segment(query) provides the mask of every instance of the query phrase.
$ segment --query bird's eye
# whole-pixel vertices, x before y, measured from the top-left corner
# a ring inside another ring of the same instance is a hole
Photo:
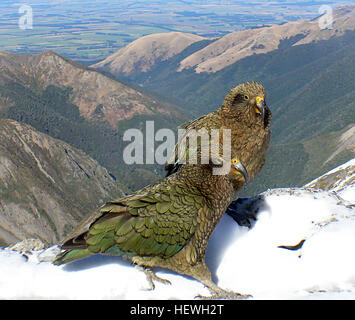
[[[246,94],[245,93],[244,98],[245,100],[249,100],[249,96]]]

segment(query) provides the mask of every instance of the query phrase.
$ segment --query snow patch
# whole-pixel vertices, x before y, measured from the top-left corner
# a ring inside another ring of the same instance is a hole
[[[327,293],[337,291],[341,292],[355,289],[355,210],[345,202],[341,202],[334,194],[326,192],[317,192],[310,190],[280,189],[264,194],[265,202],[264,209],[259,213],[257,222],[253,228],[232,244],[225,253],[217,272],[220,286],[252,294],[254,298],[269,299],[308,298],[313,292],[324,292],[323,297],[327,297]],[[301,240],[305,240],[304,244],[298,251],[287,250],[279,247],[299,244]]]

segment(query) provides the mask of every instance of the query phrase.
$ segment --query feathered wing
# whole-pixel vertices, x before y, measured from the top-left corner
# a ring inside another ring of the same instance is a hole
[[[76,260],[70,251],[77,251],[78,259],[82,258],[84,250],[88,255],[98,253],[113,255],[138,256],[158,256],[164,258],[171,257],[181,250],[189,241],[195,232],[198,211],[205,206],[205,200],[197,191],[194,193],[183,184],[160,183],[144,189],[139,193],[108,203],[100,209],[100,213],[95,215],[83,223],[82,228],[63,244],[62,248],[69,250],[64,255],[69,255],[70,261]],[[57,264],[66,263],[62,255],[61,259],[57,259]]]
[[[185,134],[180,137],[177,143],[174,148],[174,152],[167,162],[165,166],[166,176],[170,176],[170,175],[179,171],[183,163],[181,163],[181,159],[187,160],[197,156],[197,154],[201,154],[201,143],[198,139],[196,149],[189,148],[189,143],[186,144],[186,137],[190,135],[193,130],[197,131],[201,129],[206,129],[210,135],[212,129],[220,129],[222,125],[221,120],[219,116],[217,111],[207,114],[202,116],[192,121],[183,124],[178,128],[182,129],[186,129]],[[193,153],[194,154],[189,154],[189,151]]]

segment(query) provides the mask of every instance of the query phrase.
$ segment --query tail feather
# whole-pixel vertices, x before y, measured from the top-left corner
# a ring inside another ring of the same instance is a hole
[[[53,262],[53,264],[58,265],[66,264],[71,262],[85,258],[91,255],[93,255],[94,254],[87,249],[74,249],[72,250],[66,250],[63,252],[58,254]]]

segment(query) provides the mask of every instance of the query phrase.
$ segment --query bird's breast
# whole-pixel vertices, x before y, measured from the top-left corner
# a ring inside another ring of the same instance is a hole
[[[265,162],[266,156],[268,150],[270,138],[270,131],[264,129],[260,127],[260,129],[249,130],[241,137],[237,137],[232,140],[232,153],[234,152],[239,159],[246,167],[249,175],[251,179],[261,170]]]

